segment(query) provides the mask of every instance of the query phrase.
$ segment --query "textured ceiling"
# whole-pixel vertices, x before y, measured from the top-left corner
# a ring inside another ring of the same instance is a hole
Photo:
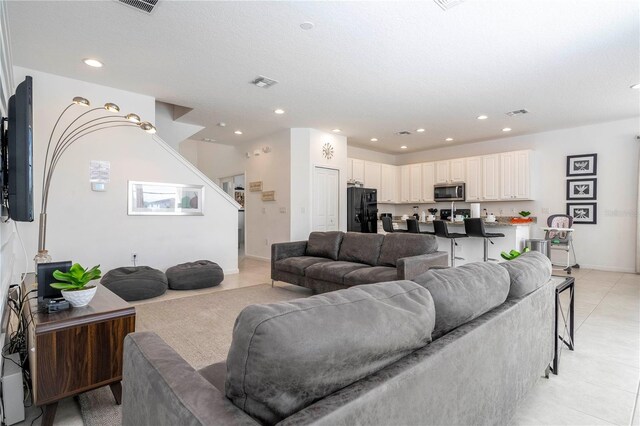
[[[210,138],[226,144],[249,140],[289,127],[340,128],[352,144],[397,154],[405,144],[409,151],[502,137],[502,127],[512,127],[510,136],[640,115],[640,91],[628,87],[640,81],[640,2],[619,0],[470,0],[445,12],[432,2],[194,2],[161,0],[150,16],[112,1],[10,1],[8,5],[14,64],[150,95],[162,101],[194,108],[179,120],[207,127],[194,138]],[[259,74],[280,81],[271,89],[260,89],[248,83]],[[92,56],[106,63],[102,69],[88,68],[81,59]],[[508,118],[505,112],[526,107],[530,115]],[[396,137],[396,131],[426,128],[424,133]],[[316,27],[306,32],[298,25],[310,20]],[[286,109],[286,115],[274,115],[274,108]],[[490,116],[486,121],[475,120],[480,113]],[[215,125],[220,121],[228,123],[224,129]],[[237,128],[245,133],[240,136],[232,134]]]

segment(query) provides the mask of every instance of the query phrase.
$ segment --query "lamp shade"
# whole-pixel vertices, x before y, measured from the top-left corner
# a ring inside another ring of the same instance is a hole
[[[156,133],[156,128],[151,123],[147,122],[141,122],[140,125],[141,129],[148,133],[152,134]]]
[[[106,103],[104,106],[105,110],[109,111],[110,112],[119,112],[120,110],[119,106],[113,103]]]
[[[140,116],[134,113],[130,113],[126,115],[125,118],[131,122],[138,124],[141,122]]]
[[[86,106],[86,107],[90,106],[90,102],[86,98],[80,97],[74,97],[73,99],[73,103],[79,105]]]

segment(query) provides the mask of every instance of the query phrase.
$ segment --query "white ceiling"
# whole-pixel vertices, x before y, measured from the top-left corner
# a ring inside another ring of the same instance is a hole
[[[160,0],[153,14],[147,15],[112,1],[10,1],[8,5],[14,64],[151,95],[160,100],[193,108],[181,121],[206,126],[195,138],[208,137],[223,143],[252,140],[287,127],[340,128],[352,144],[392,153],[399,153],[402,144],[412,151],[455,143],[465,143],[507,136],[500,129],[511,126],[510,136],[631,117],[640,115],[640,90],[630,90],[631,85],[640,82],[640,2],[619,0],[470,0],[445,12],[431,1],[407,2],[193,2]],[[279,84],[269,89],[260,89],[248,83],[259,74],[278,80]],[[102,69],[89,68],[81,62],[86,57],[95,57],[106,63]],[[526,107],[532,113],[521,117],[508,118],[505,112]],[[424,133],[396,137],[395,131],[426,128]],[[314,22],[315,28],[306,32],[298,26],[305,21]],[[274,115],[274,108],[286,109],[286,115]],[[490,116],[486,121],[475,120],[480,113]],[[215,126],[220,120],[227,123],[226,129]],[[237,128],[245,133],[241,136],[232,134]],[[456,141],[443,142],[449,136]]]

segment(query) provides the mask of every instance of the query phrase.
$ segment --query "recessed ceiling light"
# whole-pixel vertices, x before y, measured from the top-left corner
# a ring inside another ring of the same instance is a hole
[[[376,138],[371,138],[370,141],[372,142],[376,142],[379,140]]]
[[[632,84],[631,89],[640,89],[640,83],[638,83],[633,85]]]
[[[425,132],[425,129],[424,128],[420,128],[415,131],[419,133]]]
[[[274,112],[275,114],[279,114],[280,115],[285,113],[286,112],[282,109],[275,109]]]
[[[488,118],[488,116],[486,115],[480,115],[476,118],[479,120],[484,120]]]
[[[82,61],[86,64],[86,65],[97,68],[99,68],[103,66],[103,63],[100,61],[96,59],[91,58],[87,58]]]
[[[304,30],[310,30],[314,28],[314,24],[312,22],[306,21],[300,24],[300,28]]]
[[[449,137],[444,140],[449,142],[455,140],[453,138]]]
[[[506,127],[501,130],[504,132],[510,132],[512,129],[508,127]]]
[[[399,148],[403,149],[407,149],[407,147],[408,146],[404,145]]]
[[[331,131],[335,133],[340,133],[341,131],[341,129],[336,128]]]
[[[241,135],[244,133],[240,130],[237,130],[233,132],[237,135]]]

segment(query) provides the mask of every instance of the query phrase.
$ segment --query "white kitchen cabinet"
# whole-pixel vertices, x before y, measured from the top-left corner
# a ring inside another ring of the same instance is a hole
[[[431,162],[432,163],[422,163],[422,201],[432,203],[434,202],[435,167],[435,163]]]
[[[392,203],[397,201],[398,175],[398,171],[397,167],[392,165],[382,164],[381,167],[381,188],[378,194],[378,198],[380,202],[385,202]]]
[[[352,179],[359,182],[364,182],[364,160],[353,159],[352,162]]]
[[[482,201],[482,193],[481,189],[482,185],[482,158],[479,157],[466,158],[466,189],[465,194],[467,203],[468,202]]]
[[[531,171],[530,162],[530,151],[515,151],[500,154],[500,200],[527,200],[531,198],[530,187],[530,175]]]
[[[381,187],[381,163],[367,162],[364,163],[364,186],[367,188],[372,188],[377,189],[379,194]]]
[[[435,183],[438,184],[446,183],[450,182],[450,161],[440,161],[435,163]]]
[[[400,197],[399,201],[407,203],[407,202],[411,202],[411,165],[406,165],[404,166],[400,166],[400,182],[399,186],[400,190]]]
[[[422,202],[422,164],[412,164],[410,167],[410,202]]]
[[[487,201],[495,201],[500,199],[500,154],[495,154],[493,155],[487,155],[482,157],[482,171],[481,194],[482,200]]]
[[[466,166],[465,168],[466,161],[465,157],[460,159],[456,159],[450,160],[450,182],[465,182],[466,178]]]

